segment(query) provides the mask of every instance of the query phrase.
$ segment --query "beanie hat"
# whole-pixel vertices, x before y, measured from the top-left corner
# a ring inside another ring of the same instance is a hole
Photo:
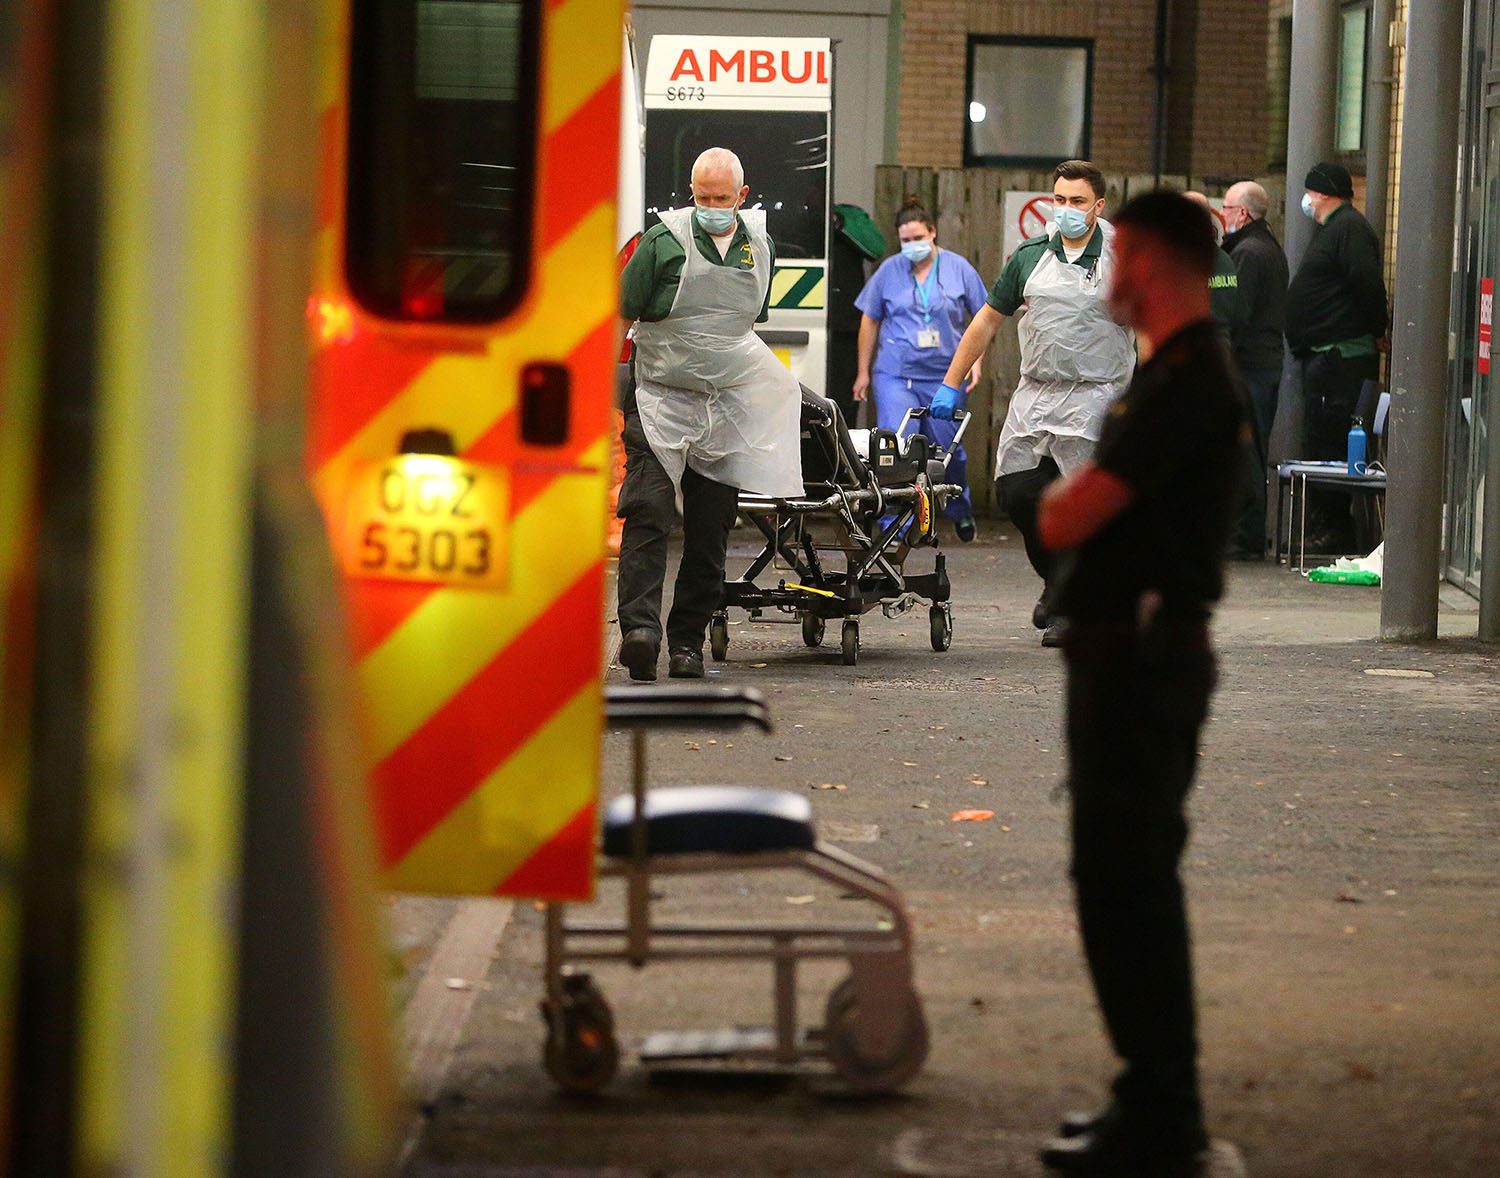
[[[1338,197],[1344,199],[1353,199],[1354,192],[1350,174],[1346,168],[1336,162],[1322,162],[1315,165],[1307,174],[1304,186],[1307,191]]]

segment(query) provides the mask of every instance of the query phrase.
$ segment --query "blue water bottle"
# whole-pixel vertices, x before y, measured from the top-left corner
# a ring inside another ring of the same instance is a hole
[[[1367,436],[1362,424],[1362,419],[1356,416],[1352,418],[1352,427],[1348,433],[1347,448],[1347,469],[1350,477],[1360,477],[1365,475],[1367,470]]]

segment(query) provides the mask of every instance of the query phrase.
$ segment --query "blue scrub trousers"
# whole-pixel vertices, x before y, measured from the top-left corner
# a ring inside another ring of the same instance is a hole
[[[942,380],[914,380],[877,372],[872,375],[872,386],[876,404],[877,423],[880,428],[896,431],[908,409],[919,408],[930,409],[935,394],[941,388]],[[948,499],[943,514],[956,523],[973,515],[967,480],[966,456],[961,445],[953,456],[948,468],[947,481],[963,488],[961,495]],[[929,416],[922,421],[920,431],[946,450],[951,446],[957,427],[955,422],[936,419]]]

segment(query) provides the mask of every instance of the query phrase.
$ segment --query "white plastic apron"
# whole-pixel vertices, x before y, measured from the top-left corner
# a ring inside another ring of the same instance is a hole
[[[1107,408],[1127,387],[1135,362],[1132,336],[1112,320],[1104,295],[1113,265],[1113,227],[1101,220],[1097,223],[1104,236],[1100,256],[1093,268],[1065,262],[1049,246],[1028,279],[1023,292],[1027,309],[1018,322],[1022,371],[998,442],[996,476],[1034,469],[1048,455],[1066,475],[1092,458]]]
[[[673,308],[664,321],[636,325],[637,404],[646,439],[675,486],[688,466],[706,477],[754,494],[787,498],[803,494],[800,461],[800,391],[797,381],[753,330],[771,282],[771,256],[763,210],[742,211],[754,266],[750,271],[713,263],[702,256],[693,237],[691,208],[667,211],[660,218],[686,253]]]

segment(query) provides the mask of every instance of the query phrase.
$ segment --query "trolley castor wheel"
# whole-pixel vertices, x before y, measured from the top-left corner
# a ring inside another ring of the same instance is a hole
[[[929,610],[931,647],[936,652],[945,652],[950,648],[952,639],[952,619],[951,604],[947,602],[933,603]]]
[[[727,615],[717,612],[711,619],[709,630],[710,652],[713,660],[722,662],[726,660],[729,643],[729,636]]]
[[[842,635],[842,664],[848,666],[857,665],[860,642],[859,637],[859,622],[853,618],[843,622]]]
[[[616,1072],[619,1054],[610,1007],[588,973],[563,977],[563,996],[561,1000],[543,1000],[541,1009],[547,1032],[543,1048],[544,1068],[558,1088],[571,1094],[588,1094],[596,1091],[609,1082]]]
[[[825,619],[820,615],[811,611],[802,613],[801,622],[802,639],[807,647],[816,647],[821,646],[824,640],[826,628]]]
[[[897,1009],[881,1012],[881,1016],[901,1021],[893,1050],[884,1058],[868,1058],[860,1049],[857,1033],[861,1013],[852,978],[846,978],[835,987],[827,1001],[824,1033],[826,1053],[837,1074],[853,1091],[864,1094],[878,1094],[896,1091],[917,1073],[926,1059],[929,1046],[927,1025],[918,994],[908,986],[902,990],[896,1001]]]

